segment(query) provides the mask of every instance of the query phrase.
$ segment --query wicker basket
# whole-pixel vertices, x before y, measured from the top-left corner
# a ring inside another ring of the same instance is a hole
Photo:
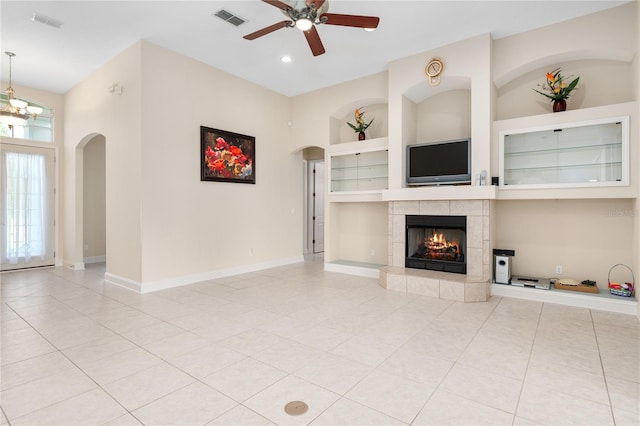
[[[635,277],[633,272],[631,268],[624,264],[616,264],[610,268],[608,275],[608,286],[611,294],[618,296],[627,297],[631,297],[633,294],[635,286]],[[629,270],[630,274],[631,272],[632,282],[630,283],[625,283],[628,287],[628,289],[620,288],[612,288],[612,283],[613,285],[617,284],[611,281],[611,272],[617,267],[623,267]]]

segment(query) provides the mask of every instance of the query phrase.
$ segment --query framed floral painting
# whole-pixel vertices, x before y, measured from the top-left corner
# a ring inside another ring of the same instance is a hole
[[[255,137],[235,133],[201,126],[200,128],[201,140],[200,158],[201,164],[201,181],[217,181],[255,184]]]

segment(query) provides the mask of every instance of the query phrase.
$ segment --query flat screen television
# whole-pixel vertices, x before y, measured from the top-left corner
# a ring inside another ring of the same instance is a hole
[[[407,159],[406,170],[408,186],[409,185],[467,184],[471,182],[471,138],[411,145],[407,146],[406,159]]]

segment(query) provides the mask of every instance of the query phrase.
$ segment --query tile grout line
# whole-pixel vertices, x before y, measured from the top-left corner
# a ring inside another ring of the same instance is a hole
[[[513,415],[512,424],[513,425],[517,416],[518,411],[527,376],[532,354],[533,352],[542,316],[544,310],[545,302],[541,302],[540,310],[538,314],[538,318],[536,324],[536,330],[531,343],[531,347],[528,356],[527,363],[521,385]]]
[[[482,323],[478,328],[466,346],[462,349],[460,353],[452,363],[450,367],[423,404],[416,414],[409,423],[411,426],[424,409],[433,396],[436,393],[451,371],[457,364],[460,358],[468,348],[477,336],[479,332],[500,304],[505,299],[501,296],[500,299],[489,313]],[[438,317],[443,314],[456,304],[461,302],[452,303],[438,315]]]
[[[589,309],[589,314],[594,335],[596,341],[596,345],[598,350],[598,358],[607,395],[608,403],[613,426],[617,424],[613,410],[613,406],[609,390],[609,386],[605,372],[598,336],[596,329],[592,311],[593,310]]]

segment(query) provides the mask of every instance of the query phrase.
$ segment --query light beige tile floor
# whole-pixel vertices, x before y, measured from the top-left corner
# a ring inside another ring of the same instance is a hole
[[[428,425],[640,425],[640,325],[636,317],[564,306],[496,297],[485,303],[466,304],[385,291],[372,279],[325,272],[320,257],[298,264],[142,295],[103,282],[104,265],[90,265],[84,272],[58,268],[1,274],[1,424],[23,425],[300,425],[392,425],[399,424]],[[283,406],[294,399],[308,402],[309,412],[295,418],[284,413]]]

